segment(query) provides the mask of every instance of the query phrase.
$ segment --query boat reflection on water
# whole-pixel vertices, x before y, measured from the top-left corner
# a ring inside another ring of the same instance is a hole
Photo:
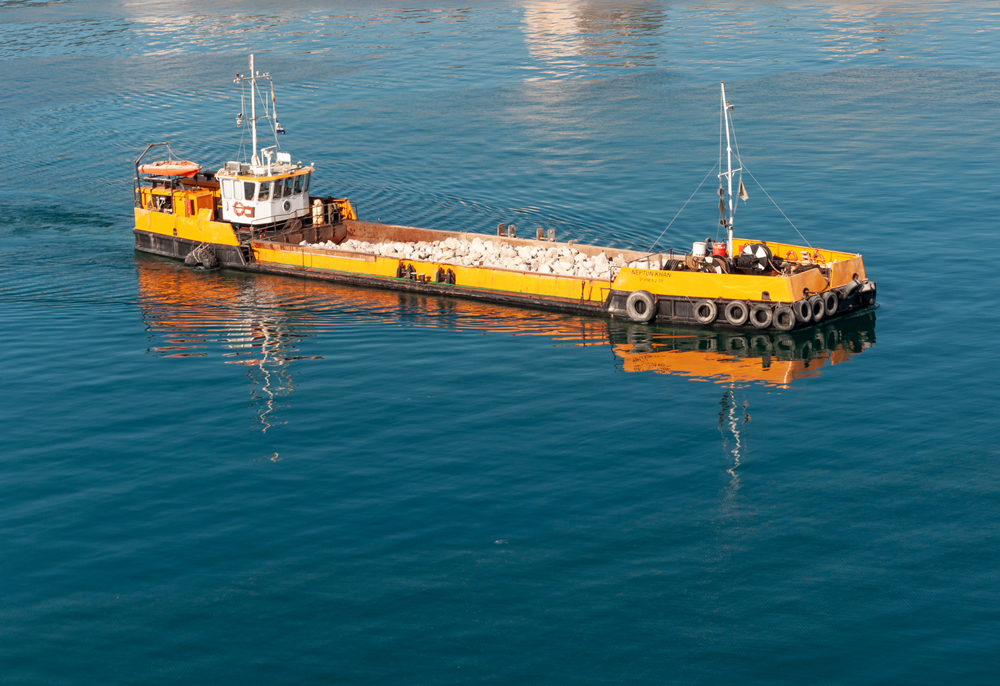
[[[795,380],[818,375],[824,368],[844,362],[875,344],[875,311],[869,310],[793,332],[775,333],[678,332],[631,324],[609,327],[609,340],[625,372],[653,372],[682,376],[726,385],[719,404],[718,426],[727,460],[728,483],[720,505],[720,516],[734,518],[739,510],[737,496],[740,489],[739,469],[743,458],[743,426],[750,421],[749,402],[737,399],[737,388],[749,385],[763,385],[788,388]]]
[[[772,333],[681,332],[631,324],[609,329],[609,339],[626,372],[650,371],[690,377],[719,383],[758,384],[787,387],[795,380],[819,374],[825,366],[839,364],[871,347],[875,341],[875,312],[870,310],[794,332]]]
[[[148,353],[164,357],[221,356],[226,364],[245,366],[262,431],[271,427],[276,407],[295,387],[288,365],[297,360],[322,358],[301,353],[301,342],[343,326],[377,321],[412,326],[547,337],[560,346],[610,346],[617,367],[626,372],[656,372],[727,384],[731,389],[743,384],[763,384],[786,387],[796,379],[812,376],[859,353],[874,344],[875,312],[861,313],[799,332],[749,334],[665,329],[616,320],[595,319],[523,309],[473,301],[358,288],[319,281],[260,274],[193,271],[161,258],[137,253],[135,261],[143,319],[152,338]]]
[[[796,380],[817,375],[825,368],[844,362],[875,344],[875,311],[869,310],[794,332],[749,334],[709,332],[688,333],[631,325],[609,328],[609,341],[626,372],[648,371],[683,376],[726,385],[719,404],[718,425],[723,449],[727,456],[728,481],[720,505],[720,517],[735,518],[739,511],[740,469],[744,450],[743,427],[751,420],[748,401],[737,399],[737,388],[757,384],[787,388]]]
[[[288,365],[295,360],[320,358],[298,354],[297,341],[312,334],[297,324],[297,313],[288,310],[272,299],[268,290],[258,288],[252,279],[217,278],[220,275],[180,269],[159,259],[144,257],[136,259],[140,305],[152,345],[146,351],[156,356],[177,358],[204,357],[214,353],[224,358],[224,363],[244,366],[251,385],[251,406],[255,408],[261,429],[265,432],[272,426],[271,417],[281,399],[293,391],[294,383],[287,371]]]

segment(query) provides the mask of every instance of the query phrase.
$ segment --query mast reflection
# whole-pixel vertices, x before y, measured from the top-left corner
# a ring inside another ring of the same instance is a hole
[[[729,386],[724,393],[720,402],[720,411],[718,417],[718,425],[722,440],[723,449],[727,452],[731,459],[731,464],[726,471],[730,477],[730,482],[723,500],[723,509],[727,512],[732,511],[736,504],[736,499],[740,486],[740,481],[738,472],[742,457],[742,440],[741,433],[742,427],[752,419],[747,411],[749,402],[738,403],[735,394],[736,386],[735,381],[731,381]]]

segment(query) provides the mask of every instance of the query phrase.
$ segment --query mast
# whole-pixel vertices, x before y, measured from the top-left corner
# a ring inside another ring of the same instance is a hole
[[[728,113],[729,106],[726,100],[724,82],[720,82],[721,88],[721,101],[725,124],[727,163],[727,170],[726,175],[728,183],[728,193],[729,215],[727,222],[727,252],[732,259],[733,255],[733,203],[732,180],[733,171],[731,164],[731,152]]]
[[[257,155],[257,130],[255,109],[256,95],[256,74],[254,68],[254,57],[251,53],[249,59],[251,94],[251,116],[252,138],[252,149],[251,164],[256,166],[258,164]]]
[[[261,158],[258,140],[256,101],[259,94],[258,82],[262,79],[271,82],[272,98],[272,107],[274,102],[273,91],[273,83],[269,73],[259,74],[255,69],[254,55],[249,55],[249,65],[250,71],[249,75],[237,74],[234,83],[250,85],[250,100],[251,110],[249,119],[251,128],[252,146],[250,162],[255,167],[261,164]],[[274,119],[274,110],[269,108],[267,102],[262,100],[262,114],[258,119],[274,120],[275,138],[275,148],[277,148],[277,132],[284,133],[284,129]],[[245,110],[245,89],[241,94],[241,111],[237,117],[237,127],[247,120]]]

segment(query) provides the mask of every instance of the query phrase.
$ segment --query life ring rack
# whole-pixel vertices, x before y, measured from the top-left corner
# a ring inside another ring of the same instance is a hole
[[[233,204],[233,210],[236,215],[241,217],[254,218],[255,214],[255,207],[252,205],[248,205],[238,201]]]

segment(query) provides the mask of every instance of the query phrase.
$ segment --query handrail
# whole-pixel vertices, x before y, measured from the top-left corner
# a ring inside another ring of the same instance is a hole
[[[141,161],[148,151],[154,147],[161,146],[166,146],[172,157],[172,152],[169,147],[169,141],[164,142],[147,144],[144,150],[134,162],[135,172],[135,183],[136,187],[141,186],[138,168]]]

